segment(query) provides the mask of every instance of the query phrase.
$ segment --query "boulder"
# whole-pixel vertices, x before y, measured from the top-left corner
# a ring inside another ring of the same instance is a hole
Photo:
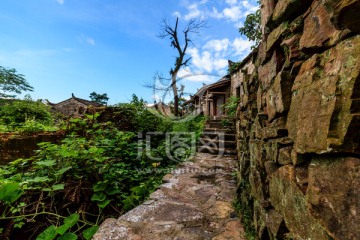
[[[289,136],[294,140],[294,148],[297,153],[322,153],[335,151],[342,152],[356,151],[356,148],[348,149],[344,144],[358,143],[358,138],[351,134],[346,140],[345,138],[351,123],[356,124],[354,121],[356,115],[351,114],[352,96],[355,90],[355,83],[360,76],[360,61],[358,61],[360,54],[360,36],[356,36],[345,40],[322,54],[316,54],[302,64],[301,68],[292,88],[292,98],[287,120],[287,127],[289,132]]]
[[[271,59],[266,63],[260,66],[259,65],[258,72],[259,79],[262,89],[262,90],[266,90],[272,85],[273,81],[277,74],[281,69],[283,65],[283,59],[284,59],[281,52],[277,50],[275,50],[272,55]]]
[[[304,32],[300,40],[300,49],[304,49],[319,48],[326,46],[331,46],[335,44],[341,40],[349,31],[343,31],[337,30],[330,20],[331,16],[323,4],[321,0],[318,0],[313,2],[311,6],[311,10],[310,14],[306,18],[304,24]]]
[[[340,157],[318,156],[313,159],[309,168],[309,179],[307,193],[307,197],[310,213],[315,217],[334,239],[360,239],[360,233],[359,229],[360,223],[360,159],[352,157]]]
[[[277,3],[273,13],[272,20],[273,21],[277,23],[281,23],[285,20],[291,20],[304,13],[310,5],[312,2],[312,0],[279,0]]]
[[[273,84],[267,92],[266,98],[267,106],[267,110],[269,118],[269,121],[273,120],[275,117],[279,117],[283,113],[288,111],[290,107],[292,92],[293,78],[291,77],[289,72],[283,71],[276,75],[276,77]]]
[[[279,212],[283,217],[287,227],[289,230],[292,238],[297,239],[305,239],[328,240],[328,236],[327,234],[313,216],[311,216],[307,209],[307,204],[305,196],[302,191],[298,187],[296,181],[296,170],[294,166],[288,165],[280,168],[272,176],[269,187],[271,202],[277,212]]]
[[[359,33],[360,33],[360,19],[358,15],[360,11],[360,1],[358,0],[344,0],[340,1],[336,0],[324,0],[324,6],[325,4],[327,10],[331,13],[331,20],[337,29],[345,29],[345,28],[349,29],[354,32]]]

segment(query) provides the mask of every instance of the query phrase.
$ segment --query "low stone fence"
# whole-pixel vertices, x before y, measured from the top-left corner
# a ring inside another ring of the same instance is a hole
[[[55,143],[61,141],[65,137],[65,133],[62,131],[55,132],[48,132],[34,133],[30,135],[10,133],[0,133],[0,164],[5,164],[19,158],[25,158],[33,156],[35,150],[39,149],[38,144],[42,142],[50,142]]]

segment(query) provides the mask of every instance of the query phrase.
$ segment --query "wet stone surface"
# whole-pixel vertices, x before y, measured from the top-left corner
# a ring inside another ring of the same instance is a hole
[[[172,239],[181,240],[202,240],[206,239],[221,240],[241,240],[246,238],[244,232],[240,219],[236,218],[233,209],[232,202],[235,198],[236,194],[236,182],[234,178],[231,174],[235,171],[236,160],[232,157],[223,157],[219,158],[210,154],[202,153],[198,153],[193,162],[187,162],[181,165],[173,174],[169,174],[164,177],[164,183],[157,191],[152,194],[146,202],[125,214],[118,219],[108,219],[103,223],[93,239],[97,240],[110,239],[144,240],[148,239],[155,240],[168,240]]]

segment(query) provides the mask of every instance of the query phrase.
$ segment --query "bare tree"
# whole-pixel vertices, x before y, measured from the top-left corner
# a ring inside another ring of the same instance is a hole
[[[179,117],[179,93],[178,95],[179,90],[177,87],[177,75],[180,69],[184,67],[188,66],[191,57],[186,58],[187,51],[190,43],[192,43],[191,35],[200,33],[200,29],[206,27],[206,22],[200,19],[196,19],[190,20],[182,31],[183,38],[181,42],[178,30],[179,19],[177,17],[174,28],[170,25],[166,19],[164,19],[161,25],[162,30],[158,37],[162,39],[169,38],[171,42],[171,47],[177,50],[177,55],[174,66],[170,71],[171,79],[171,86],[174,97],[174,115]]]

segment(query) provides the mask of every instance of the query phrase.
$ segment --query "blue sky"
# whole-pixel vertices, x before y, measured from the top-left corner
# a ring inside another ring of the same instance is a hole
[[[14,68],[25,77],[35,90],[30,94],[35,99],[47,99],[52,102],[58,102],[69,98],[72,93],[81,98],[88,99],[90,92],[107,93],[111,104],[129,101],[134,93],[150,102],[161,97],[161,93],[154,94],[151,89],[144,88],[143,84],[152,83],[155,72],[162,72],[166,77],[173,64],[177,52],[171,48],[169,39],[159,39],[156,35],[160,33],[162,20],[166,18],[172,25],[179,16],[180,28],[190,19],[197,17],[207,21],[207,28],[202,29],[201,34],[193,36],[193,43],[187,52],[192,58],[190,66],[182,70],[180,75],[196,75],[181,81],[185,86],[185,91],[194,93],[203,83],[211,83],[226,74],[227,60],[238,61],[245,57],[249,52],[252,44],[239,34],[238,29],[242,25],[246,15],[257,10],[256,1],[224,0],[204,0],[200,1],[186,0],[138,0],[134,1],[116,0],[2,0],[0,11],[1,30],[0,35],[0,66]]]

